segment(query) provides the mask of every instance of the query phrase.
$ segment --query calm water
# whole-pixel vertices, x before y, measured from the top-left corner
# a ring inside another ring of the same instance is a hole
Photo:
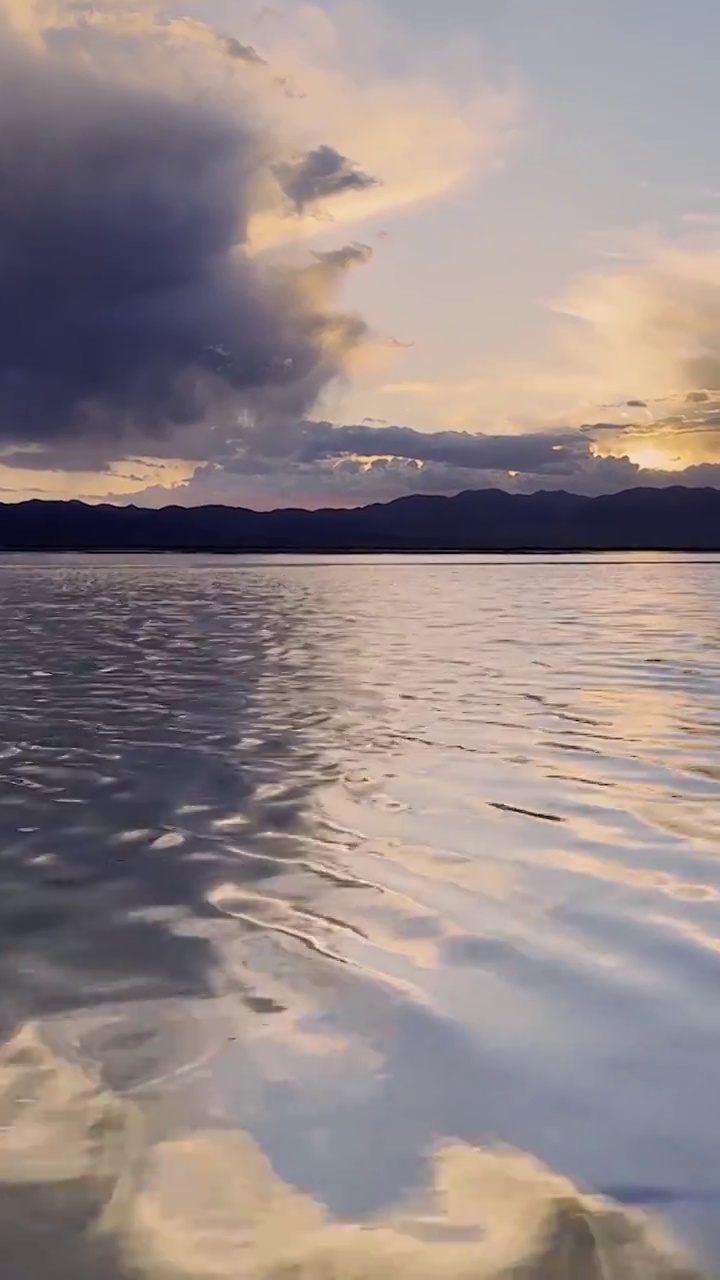
[[[289,1274],[287,1257],[307,1275],[475,1274],[546,1230],[549,1204],[582,1188],[660,1213],[707,1254],[717,1254],[720,1193],[720,561],[646,556],[621,558],[249,559],[76,557],[0,559],[2,642],[0,669],[0,1237],[8,1276],[224,1275]],[[439,1198],[404,1227],[388,1208],[435,1176]],[[507,1219],[507,1232],[490,1246],[465,1237]],[[384,1220],[372,1234],[346,1224]],[[529,1155],[490,1153],[498,1143]]]

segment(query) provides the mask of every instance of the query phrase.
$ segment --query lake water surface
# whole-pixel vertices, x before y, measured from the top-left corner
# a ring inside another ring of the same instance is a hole
[[[496,1273],[533,1250],[539,1275],[647,1274],[672,1263],[633,1206],[661,1214],[712,1262],[720,1256],[720,700],[720,561],[649,555],[620,557],[259,558],[0,557],[0,1243],[7,1277],[169,1276],[380,1276]],[[613,1273],[576,1231],[568,1253],[541,1252],[555,1208],[573,1203],[571,1217],[635,1241]],[[609,1197],[628,1213],[582,1198],[583,1190]],[[435,1201],[416,1196],[435,1179]]]

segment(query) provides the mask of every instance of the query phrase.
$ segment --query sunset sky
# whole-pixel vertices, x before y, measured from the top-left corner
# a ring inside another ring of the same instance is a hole
[[[709,0],[332,0],[321,3],[204,0],[160,11],[132,4],[0,2],[0,500],[50,496],[145,503],[348,506],[407,494],[499,486],[514,491],[560,488],[593,494],[647,484],[720,484],[720,77],[720,3]]]

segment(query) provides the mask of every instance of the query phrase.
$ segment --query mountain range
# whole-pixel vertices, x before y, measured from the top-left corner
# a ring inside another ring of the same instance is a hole
[[[0,504],[0,550],[19,550],[268,552],[509,551],[539,552],[633,550],[720,551],[720,489],[675,487],[638,488],[611,495],[588,497],[560,491],[543,491],[528,495],[509,494],[500,490],[465,491],[453,497],[416,495],[353,509],[289,509],[262,511],[218,505],[191,507],[173,505],[157,509],[133,506],[38,500]]]

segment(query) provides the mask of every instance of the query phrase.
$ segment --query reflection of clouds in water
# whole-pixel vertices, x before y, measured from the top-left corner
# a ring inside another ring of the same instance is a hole
[[[0,682],[5,743],[0,756],[0,964],[6,1026],[50,1014],[72,1060],[139,1107],[159,1163],[182,1136],[185,1167],[190,1129],[231,1128],[227,1150],[247,1151],[236,1130],[253,1134],[281,1177],[350,1219],[375,1214],[421,1175],[422,1153],[447,1134],[485,1145],[499,1136],[598,1186],[646,1187],[662,1168],[664,1182],[701,1195],[715,1175],[717,1146],[711,1115],[717,1035],[707,1015],[717,986],[716,953],[709,947],[720,884],[705,838],[711,834],[717,686],[707,645],[716,617],[714,580],[696,566],[683,569],[704,617],[690,626],[680,613],[665,626],[657,602],[628,594],[629,568],[371,563],[168,560],[32,563],[2,574],[5,646]],[[661,817],[693,828],[671,832]]]
[[[334,1220],[319,1202],[282,1182],[248,1134],[205,1129],[154,1142],[141,1109],[104,1088],[82,1068],[54,1052],[37,1028],[26,1026],[5,1046],[0,1057],[0,1217],[5,1275],[12,1280],[40,1274],[51,1280],[88,1280],[100,1274],[111,1280],[143,1275],[156,1280],[220,1280],[354,1277],[358,1280],[393,1277],[505,1277],[509,1280],[586,1280],[659,1278],[693,1280],[701,1274],[647,1220],[608,1202],[585,1195],[529,1157],[507,1151],[484,1151],[457,1144],[439,1150],[431,1163],[431,1186],[375,1221],[361,1225]]]

